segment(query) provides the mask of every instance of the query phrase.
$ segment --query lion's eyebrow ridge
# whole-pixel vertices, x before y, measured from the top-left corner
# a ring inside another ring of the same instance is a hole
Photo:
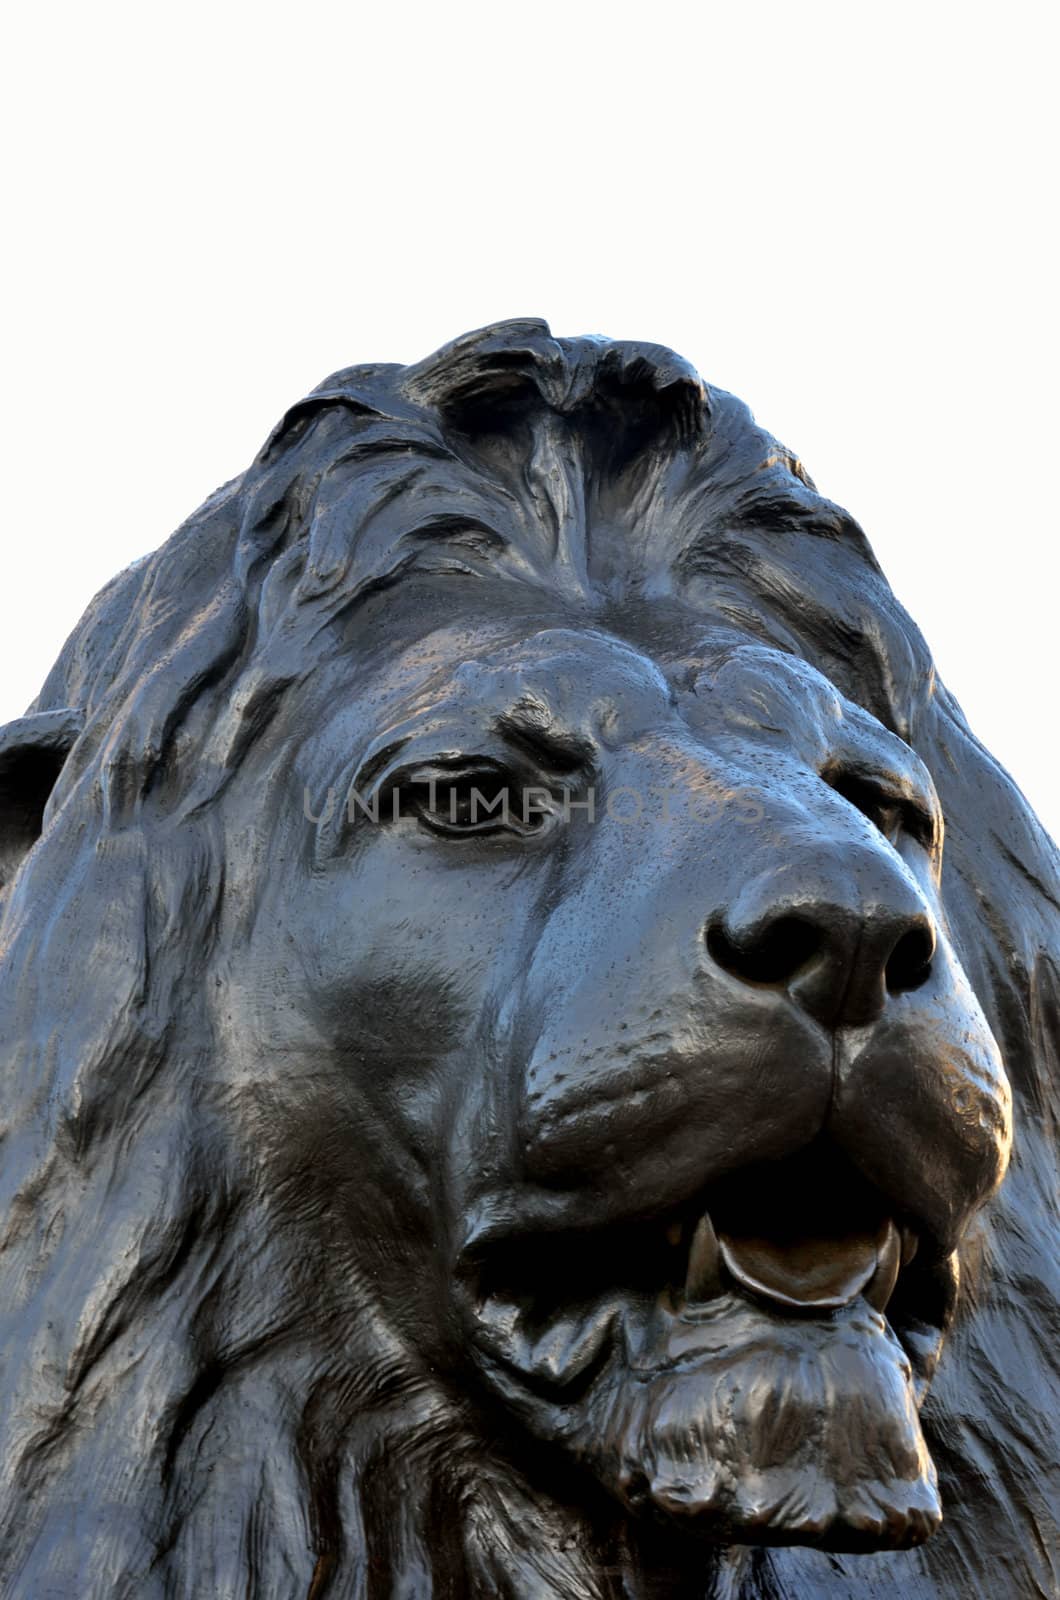
[[[596,750],[591,738],[559,725],[548,705],[536,695],[526,695],[496,719],[496,730],[511,743],[528,753],[545,768],[559,772],[570,772],[595,765]]]

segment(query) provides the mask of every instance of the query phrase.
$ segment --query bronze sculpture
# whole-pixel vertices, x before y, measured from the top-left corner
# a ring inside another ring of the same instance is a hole
[[[1,1577],[11,1596],[622,1597],[1048,1594],[1055,1546],[1057,966],[1057,855],[1012,784],[971,736],[857,527],[741,406],[660,347],[554,338],[533,320],[469,334],[417,366],[345,369],[290,411],[251,468],[94,601],[27,717],[0,733],[4,1181]]]

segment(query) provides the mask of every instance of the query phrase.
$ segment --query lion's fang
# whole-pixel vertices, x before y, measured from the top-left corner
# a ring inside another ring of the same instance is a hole
[[[865,1300],[877,1310],[883,1314],[892,1295],[902,1262],[903,1248],[902,1238],[893,1222],[888,1221],[881,1241],[877,1250],[877,1264],[871,1279],[863,1291]]]
[[[711,1301],[721,1292],[718,1241],[709,1214],[705,1213],[700,1218],[692,1236],[686,1276],[685,1291],[686,1303]]]

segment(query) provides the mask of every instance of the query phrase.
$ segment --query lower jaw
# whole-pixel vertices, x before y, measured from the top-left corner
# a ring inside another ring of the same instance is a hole
[[[653,1304],[610,1306],[603,1337],[582,1342],[578,1377],[548,1393],[557,1370],[518,1371],[531,1354],[510,1322],[503,1352],[487,1337],[487,1376],[536,1436],[562,1446],[632,1512],[669,1521],[717,1542],[772,1545],[803,1544],[827,1549],[860,1551],[904,1548],[924,1542],[941,1520],[935,1473],[920,1427],[915,1386],[908,1358],[884,1317],[859,1298],[837,1311],[817,1316],[782,1316],[740,1295],[726,1293],[707,1305],[687,1309],[662,1296]]]

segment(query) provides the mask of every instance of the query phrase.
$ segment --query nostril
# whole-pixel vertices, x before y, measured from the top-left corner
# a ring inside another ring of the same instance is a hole
[[[786,916],[772,921],[763,929],[746,938],[734,939],[719,922],[707,930],[706,940],[708,951],[714,961],[725,970],[745,981],[764,984],[780,984],[788,982],[820,952],[824,937],[812,924],[798,917]]]
[[[888,991],[893,994],[915,990],[924,984],[930,975],[935,952],[935,939],[933,931],[929,926],[918,926],[905,932],[895,946],[886,964],[885,978]]]

